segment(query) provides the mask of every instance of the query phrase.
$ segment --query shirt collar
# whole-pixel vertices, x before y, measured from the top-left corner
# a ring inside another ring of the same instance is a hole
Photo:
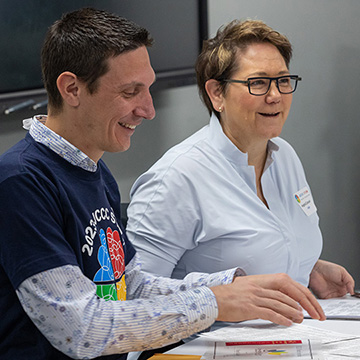
[[[97,168],[97,164],[84,153],[59,135],[44,125],[47,117],[46,115],[37,115],[32,118],[23,120],[23,127],[28,130],[33,139],[37,142],[43,144],[70,163],[83,169],[90,172],[96,172]]]
[[[240,151],[224,133],[219,120],[213,112],[210,120],[209,139],[212,145],[213,146],[218,149],[227,160],[232,163],[235,168],[246,166],[248,166],[248,154]],[[264,169],[264,171],[274,162],[273,153],[279,150],[279,146],[269,139],[267,149],[267,157]]]

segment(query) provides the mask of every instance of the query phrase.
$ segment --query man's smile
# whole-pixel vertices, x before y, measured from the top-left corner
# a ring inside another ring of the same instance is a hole
[[[133,125],[125,123],[120,123],[119,121],[119,125],[121,125],[121,126],[132,130],[136,130],[135,129],[137,125]]]

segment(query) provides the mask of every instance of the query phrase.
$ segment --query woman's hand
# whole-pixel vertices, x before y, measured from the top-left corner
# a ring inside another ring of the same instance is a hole
[[[337,297],[342,297],[348,293],[353,294],[355,284],[354,280],[344,267],[341,266],[334,263],[322,260],[318,260],[313,269],[310,275],[309,287],[317,297],[323,299],[327,299]]]

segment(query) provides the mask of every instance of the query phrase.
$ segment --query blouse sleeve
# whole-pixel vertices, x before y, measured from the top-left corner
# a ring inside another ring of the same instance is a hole
[[[203,231],[202,216],[197,193],[193,185],[179,169],[172,166],[167,169],[154,169],[144,174],[135,182],[131,191],[131,200],[128,210],[127,234],[130,240],[140,254],[142,260],[143,270],[157,275],[170,277],[177,263],[186,251],[197,246],[197,240]]]

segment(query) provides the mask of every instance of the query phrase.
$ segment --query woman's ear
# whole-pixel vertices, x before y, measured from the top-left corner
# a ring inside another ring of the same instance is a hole
[[[75,107],[79,106],[79,81],[76,75],[71,72],[66,71],[66,72],[61,73],[57,79],[57,86],[60,93],[62,97],[64,102],[70,106]]]
[[[222,90],[218,81],[214,79],[209,79],[205,84],[205,89],[212,103],[214,110],[219,111],[219,109],[222,109],[223,103],[223,94]]]

